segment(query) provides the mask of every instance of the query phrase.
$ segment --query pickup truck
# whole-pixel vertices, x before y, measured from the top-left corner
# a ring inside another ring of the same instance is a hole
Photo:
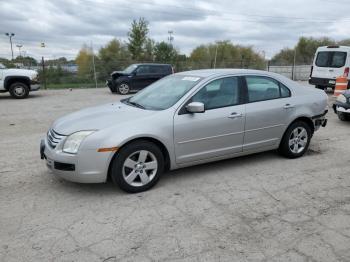
[[[21,69],[8,69],[2,64],[0,64],[0,93],[9,92],[12,97],[18,99],[23,99],[28,97],[30,91],[35,91],[40,89],[39,78],[37,72],[33,70]]]

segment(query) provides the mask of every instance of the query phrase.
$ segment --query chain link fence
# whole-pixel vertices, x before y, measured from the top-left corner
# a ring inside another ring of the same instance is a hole
[[[77,64],[71,63],[50,64],[45,61],[45,67],[41,64],[34,66],[22,66],[22,68],[26,68],[36,70],[38,71],[42,82],[48,88],[76,88],[95,87],[97,81],[97,87],[104,87],[106,81],[110,76],[113,71],[118,71],[122,70],[133,63],[163,63],[165,62],[149,61],[117,61],[117,63],[109,64],[99,60],[95,61],[96,81],[94,75],[94,68],[92,63],[87,65],[80,70]],[[215,62],[214,60],[200,61],[192,61],[188,59],[183,61],[176,61],[172,63],[175,72],[179,72],[200,69],[227,68],[239,68],[265,70],[283,75],[291,79],[298,81],[304,81],[308,80],[311,70],[311,65],[269,65],[268,61],[245,60],[233,61],[219,61]]]

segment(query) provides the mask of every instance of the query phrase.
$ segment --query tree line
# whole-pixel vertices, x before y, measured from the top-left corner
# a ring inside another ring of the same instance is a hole
[[[162,41],[157,43],[149,37],[149,22],[143,18],[137,20],[133,20],[128,35],[128,40],[124,42],[118,39],[113,39],[104,46],[100,48],[94,56],[95,66],[98,73],[98,79],[107,79],[112,71],[121,70],[133,63],[151,62],[172,64],[177,72],[187,70],[205,68],[220,68],[225,67],[266,69],[266,62],[262,54],[258,53],[250,46],[235,45],[227,40],[199,46],[193,49],[189,57],[183,54],[170,43]],[[92,50],[88,45],[84,45],[79,52],[76,59],[79,77],[92,79],[93,70],[92,65]]]

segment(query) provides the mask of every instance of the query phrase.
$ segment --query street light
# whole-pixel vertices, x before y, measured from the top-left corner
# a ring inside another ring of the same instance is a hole
[[[12,41],[12,37],[16,36],[15,35],[14,33],[5,33],[5,35],[9,37],[11,47],[12,61],[14,59],[13,56],[13,52]]]
[[[174,32],[171,30],[168,31],[169,37],[168,38],[170,46],[171,44],[172,46],[172,42],[174,39],[174,37],[172,36]]]
[[[24,46],[21,44],[17,44],[16,46],[19,50],[19,55],[21,58],[21,48]]]

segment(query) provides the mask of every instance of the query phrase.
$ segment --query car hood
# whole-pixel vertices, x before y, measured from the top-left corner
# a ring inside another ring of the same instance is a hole
[[[3,72],[7,75],[22,76],[26,76],[31,78],[32,77],[37,75],[37,72],[35,70],[19,69],[3,69]]]
[[[123,71],[115,71],[111,73],[111,76],[116,77],[123,76],[127,76],[131,74],[126,73]]]
[[[131,121],[136,121],[141,118],[149,116],[157,112],[156,111],[146,110],[134,107],[118,102],[116,103],[108,104],[100,106],[84,109],[67,115],[56,120],[52,126],[52,129],[56,132],[63,135],[69,135],[75,132],[83,130],[99,130],[110,127],[114,125],[122,126],[124,124]]]

